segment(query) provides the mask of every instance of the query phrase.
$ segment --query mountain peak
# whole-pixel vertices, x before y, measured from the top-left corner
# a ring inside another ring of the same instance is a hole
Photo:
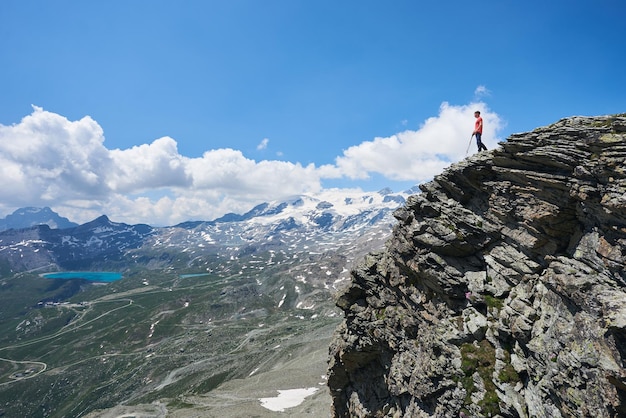
[[[27,228],[38,225],[47,225],[52,229],[63,229],[75,227],[77,224],[64,217],[62,217],[48,207],[39,208],[35,207],[24,207],[16,210],[11,214],[0,220],[0,231],[10,229],[18,229]]]

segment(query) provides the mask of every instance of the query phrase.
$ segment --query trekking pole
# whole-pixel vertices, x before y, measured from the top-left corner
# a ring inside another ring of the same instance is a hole
[[[474,133],[473,132],[470,138],[470,142],[469,140],[468,146],[466,152],[466,157],[469,151],[469,148],[471,144],[472,138],[474,137]]]

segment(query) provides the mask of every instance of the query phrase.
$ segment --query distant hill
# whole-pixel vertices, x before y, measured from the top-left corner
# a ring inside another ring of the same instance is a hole
[[[16,229],[29,228],[38,225],[47,225],[53,229],[64,229],[79,226],[77,224],[64,217],[62,217],[48,207],[41,208],[29,207],[17,209],[17,210],[3,219],[0,219],[0,231],[11,229]]]

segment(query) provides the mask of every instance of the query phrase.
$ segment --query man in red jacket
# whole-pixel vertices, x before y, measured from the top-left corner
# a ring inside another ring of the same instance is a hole
[[[480,115],[480,111],[475,111],[474,115],[476,119],[475,124],[474,131],[473,133],[476,137],[477,144],[479,153],[482,150],[487,150],[487,147],[483,144],[481,140],[483,127],[483,120],[481,116]]]

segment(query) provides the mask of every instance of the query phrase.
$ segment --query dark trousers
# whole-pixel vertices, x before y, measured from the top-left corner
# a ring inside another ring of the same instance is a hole
[[[482,133],[478,133],[475,133],[477,146],[478,147],[478,151],[485,150],[487,150],[487,147],[481,142]]]

